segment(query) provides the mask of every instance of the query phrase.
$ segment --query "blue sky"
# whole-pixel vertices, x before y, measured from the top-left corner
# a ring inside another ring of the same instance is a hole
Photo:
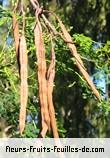
[[[105,97],[107,90],[106,84],[107,78],[103,71],[99,70],[101,71],[96,70],[98,71],[92,76],[91,77],[91,78],[96,86],[101,89],[104,94]]]

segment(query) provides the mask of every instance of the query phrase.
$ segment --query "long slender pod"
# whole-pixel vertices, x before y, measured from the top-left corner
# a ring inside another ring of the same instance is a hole
[[[72,54],[75,58],[76,60],[76,64],[78,67],[83,76],[91,88],[96,97],[100,100],[101,100],[100,94],[99,93],[95,86],[90,78],[90,77],[85,68],[83,62],[80,57],[80,56],[77,52],[77,50],[74,44],[70,35],[67,31],[64,25],[60,19],[56,16],[57,19],[60,25],[64,38],[68,41],[71,41],[68,43],[67,44]]]
[[[53,133],[54,138],[58,138],[59,137],[56,121],[55,114],[55,110],[54,108],[52,95],[53,91],[53,87],[55,75],[55,53],[53,45],[53,42],[50,43],[52,43],[51,58],[51,62],[48,69],[47,74],[47,83],[48,91],[47,89],[48,99],[49,111],[51,123],[51,126]]]
[[[51,129],[50,128],[50,120],[48,108],[47,97],[47,88],[46,71],[46,66],[45,53],[45,49],[43,39],[43,37],[41,25],[38,17],[38,13],[36,13],[36,17],[37,23],[34,31],[35,41],[36,49],[36,53],[38,64],[38,74],[39,90],[40,101],[41,111],[41,117],[42,127],[40,135],[43,137],[45,137],[47,130]]]
[[[27,67],[28,62],[27,51],[26,40],[24,34],[22,34],[20,38],[20,49],[19,47],[20,51],[19,50],[20,54],[20,74],[21,80],[20,95],[20,109],[19,122],[20,134],[22,134],[24,130],[25,126],[26,114],[26,109],[28,97],[28,67],[27,69],[28,65]]]
[[[13,32],[15,45],[16,55],[18,65],[19,71],[20,74],[20,67],[19,54],[19,49],[20,39],[19,26],[17,18],[15,12],[13,15],[13,20],[12,18],[13,22],[12,20],[13,24]]]

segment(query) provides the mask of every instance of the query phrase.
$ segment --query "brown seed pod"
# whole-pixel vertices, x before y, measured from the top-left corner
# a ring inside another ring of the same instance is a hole
[[[20,46],[19,50],[20,54],[20,67],[21,65],[20,74],[21,80],[20,95],[20,108],[19,123],[20,133],[22,134],[24,130],[25,126],[26,114],[26,109],[28,97],[28,80],[27,82],[28,74],[27,65],[28,61],[27,52],[26,40],[24,35],[21,35],[20,40]]]
[[[20,37],[19,30],[19,26],[18,21],[16,17],[16,15],[14,12],[13,17],[13,31],[15,44],[16,56],[19,69],[19,73],[20,71],[20,67],[19,54],[19,43]]]
[[[40,103],[41,109],[41,113],[42,127],[40,135],[43,137],[45,137],[47,130],[51,129],[50,128],[50,120],[48,108],[47,95],[47,88],[46,71],[46,66],[45,53],[45,49],[43,39],[43,37],[41,25],[37,14],[36,18],[37,22],[34,32],[35,40],[36,49],[36,53],[38,64],[38,75],[39,89]]]
[[[55,54],[53,46],[53,42],[52,44],[51,57],[51,62],[48,69],[47,74],[47,94],[48,98],[49,112],[50,116],[51,126],[53,133],[54,138],[58,138],[59,136],[56,122],[55,115],[55,111],[53,103],[52,93],[53,91],[53,87],[55,75]]]
[[[59,23],[64,37],[66,41],[70,41],[72,43],[67,43],[68,46],[72,54],[75,58],[76,60],[76,64],[83,76],[87,82],[88,84],[91,88],[96,97],[100,100],[101,100],[100,94],[99,93],[95,86],[90,78],[89,74],[87,72],[85,67],[84,66],[83,62],[80,57],[80,56],[77,52],[77,50],[74,44],[70,35],[67,31],[64,25],[60,19],[58,19],[60,18],[56,16],[57,19]]]

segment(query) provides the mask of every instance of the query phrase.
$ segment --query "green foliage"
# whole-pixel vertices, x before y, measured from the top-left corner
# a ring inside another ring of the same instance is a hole
[[[101,101],[103,102],[98,103],[98,106],[100,110],[103,110],[103,114],[108,117],[110,113],[110,99],[106,100]]]
[[[90,57],[91,52],[93,51],[93,47],[94,41],[89,37],[87,37],[82,34],[74,34],[73,37],[76,43],[76,45],[77,43],[79,47],[78,52],[82,54],[80,55],[84,55],[86,57]]]

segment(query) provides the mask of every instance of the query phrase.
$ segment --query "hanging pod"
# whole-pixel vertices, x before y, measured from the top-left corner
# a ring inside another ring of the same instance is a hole
[[[90,78],[90,77],[87,71],[86,70],[85,65],[84,67],[83,61],[82,61],[80,56],[77,52],[76,46],[74,44],[70,35],[66,29],[64,25],[58,16],[55,16],[58,21],[61,28],[61,30],[63,34],[65,40],[70,42],[67,42],[68,48],[69,46],[70,51],[74,57],[76,61],[76,64],[80,71],[90,87],[97,98],[97,99],[101,100],[101,97],[99,93],[94,84]]]
[[[15,45],[16,55],[18,65],[19,71],[20,74],[20,67],[19,54],[19,46],[20,42],[19,44],[20,40],[19,27],[18,21],[15,13],[13,13],[13,17],[12,21],[13,25],[13,32]]]
[[[52,47],[51,52],[51,62],[48,69],[47,74],[47,92],[48,102],[49,110],[51,125],[52,130],[54,138],[58,138],[59,136],[57,127],[55,115],[55,111],[53,101],[53,97],[52,92],[53,94],[53,89],[55,74],[55,53],[53,43],[51,38],[51,43]]]
[[[45,137],[47,130],[50,130],[50,120],[48,108],[47,95],[47,88],[46,71],[46,65],[45,52],[45,48],[43,38],[42,29],[37,12],[36,15],[36,19],[37,23],[34,31],[35,44],[36,48],[36,52],[38,67],[38,75],[39,91],[40,102],[41,112],[41,120],[42,128],[40,133],[41,137]]]
[[[26,40],[24,34],[22,34],[20,38],[19,52],[20,54],[20,76],[21,80],[20,95],[20,107],[19,122],[20,134],[22,134],[24,130],[25,126],[26,114],[26,109],[28,97],[28,80],[27,82],[28,78],[28,67],[27,69],[28,65],[27,67],[28,62],[27,51]]]

